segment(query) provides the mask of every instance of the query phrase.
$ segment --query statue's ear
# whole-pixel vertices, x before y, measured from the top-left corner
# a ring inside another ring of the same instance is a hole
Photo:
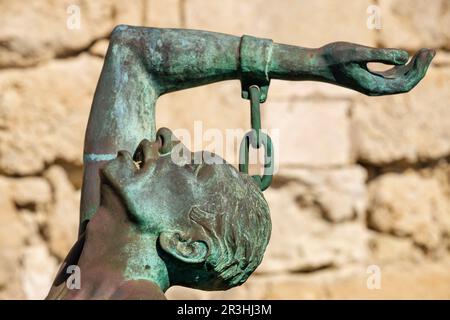
[[[173,257],[186,263],[201,263],[205,261],[207,257],[208,253],[208,246],[205,242],[201,241],[193,241],[189,239],[184,239],[180,233],[176,232],[168,232],[162,232],[159,237],[159,244],[162,249],[167,253]]]

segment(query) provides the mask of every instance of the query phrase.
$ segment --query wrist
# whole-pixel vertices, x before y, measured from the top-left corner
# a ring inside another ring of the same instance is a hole
[[[319,80],[329,73],[330,67],[329,63],[326,61],[323,49],[321,48],[306,48],[283,44],[274,44],[271,64],[269,70],[270,77],[273,79],[292,80],[300,81],[303,80]]]

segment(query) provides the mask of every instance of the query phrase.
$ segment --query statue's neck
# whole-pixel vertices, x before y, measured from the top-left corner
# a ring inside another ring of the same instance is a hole
[[[144,234],[135,230],[134,226],[127,220],[125,209],[117,197],[111,194],[112,190],[104,190],[107,201],[102,204],[87,226],[84,244],[80,257],[77,263],[81,274],[80,289],[62,289],[60,298],[69,299],[164,299],[164,291],[168,289],[169,285],[168,273],[165,264],[158,254],[156,248],[157,236]]]
[[[90,274],[84,277],[85,284],[82,284],[80,289],[69,289],[64,282],[58,287],[53,287],[47,299],[93,300],[165,300],[166,298],[163,292],[158,285],[151,281],[145,280],[120,280],[112,274],[108,273],[102,275],[96,274],[93,280]]]

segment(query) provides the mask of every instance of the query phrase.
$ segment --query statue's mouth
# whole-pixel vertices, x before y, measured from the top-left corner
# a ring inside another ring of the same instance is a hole
[[[148,139],[143,139],[139,144],[134,153],[132,159],[135,167],[139,170],[143,169],[143,168],[148,166],[150,163],[154,163],[160,156],[159,152],[160,144],[158,141],[154,142],[150,142]]]
[[[138,147],[135,152],[133,156],[133,162],[136,167],[138,170],[142,168],[144,164],[145,158],[144,160],[144,155],[142,151],[138,151],[139,149],[139,147]]]

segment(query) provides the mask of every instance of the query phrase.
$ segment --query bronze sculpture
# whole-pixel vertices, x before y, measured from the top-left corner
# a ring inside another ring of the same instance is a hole
[[[252,108],[266,100],[270,79],[322,81],[346,87],[368,95],[385,95],[409,91],[422,79],[434,55],[433,50],[421,49],[407,65],[408,56],[405,51],[394,49],[378,49],[342,42],[332,43],[317,49],[311,49],[274,43],[270,40],[246,36],[238,37],[210,32],[179,29],[163,29],[119,26],[114,29],[94,98],[86,134],[79,238],[63,264],[49,294],[48,299],[160,299],[167,288],[175,284],[208,290],[226,289],[243,283],[261,262],[271,229],[268,207],[261,193],[270,179],[248,176],[244,167],[239,172],[231,166],[202,163],[175,164],[171,156],[176,146],[181,146],[167,128],[156,131],[154,115],[155,102],[159,96],[174,91],[224,80],[241,79],[242,96],[252,100]],[[82,287],[78,290],[67,289],[65,282],[68,276],[65,269],[70,265],[78,265],[82,272]],[[252,115],[252,126],[256,131],[248,136],[245,146],[261,147],[255,135],[259,135],[260,123]],[[369,71],[367,62],[380,62],[396,66],[385,72]]]

